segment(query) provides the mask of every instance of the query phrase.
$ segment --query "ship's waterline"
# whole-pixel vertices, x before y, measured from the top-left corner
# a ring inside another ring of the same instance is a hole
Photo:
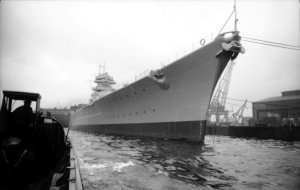
[[[192,141],[198,141],[205,134],[205,130],[206,120],[202,121],[192,121],[172,122],[150,123],[146,123],[124,124],[118,124],[88,125],[74,126],[73,129],[76,130],[81,130],[87,132],[107,134],[131,135],[140,136],[152,137],[159,138],[182,139],[188,139]]]

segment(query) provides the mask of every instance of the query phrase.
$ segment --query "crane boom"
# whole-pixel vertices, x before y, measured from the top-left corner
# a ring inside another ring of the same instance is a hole
[[[232,124],[234,125],[238,125],[242,122],[243,114],[244,111],[246,107],[247,101],[247,99],[246,99],[242,106],[239,108],[237,112],[232,114],[232,120],[233,120]]]

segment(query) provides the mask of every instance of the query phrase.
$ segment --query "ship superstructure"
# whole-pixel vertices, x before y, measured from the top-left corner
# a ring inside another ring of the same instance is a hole
[[[100,65],[99,72],[99,73],[95,78],[94,82],[96,83],[96,87],[93,87],[92,89],[93,91],[91,95],[90,103],[92,103],[96,101],[98,99],[109,94],[110,93],[114,92],[116,90],[111,86],[114,84],[116,84],[112,76],[111,76],[106,72],[105,71],[105,67]],[[103,68],[103,71],[101,71],[101,68]]]

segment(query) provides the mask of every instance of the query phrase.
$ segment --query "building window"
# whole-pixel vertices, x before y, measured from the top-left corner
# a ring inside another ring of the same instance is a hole
[[[279,118],[280,116],[280,114],[278,113],[271,112],[267,112],[267,117],[270,118]]]

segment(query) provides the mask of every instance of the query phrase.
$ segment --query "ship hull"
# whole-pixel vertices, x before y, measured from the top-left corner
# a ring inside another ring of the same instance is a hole
[[[120,134],[146,136],[175,139],[185,139],[195,141],[203,141],[205,132],[206,115],[214,88],[222,72],[234,53],[230,51],[224,51],[222,47],[222,43],[227,42],[225,38],[219,37],[212,42],[182,58],[167,66],[157,71],[153,72],[148,76],[141,79],[96,101],[92,104],[74,113],[71,118],[71,129],[110,134]]]
[[[119,124],[111,124],[89,125],[80,125],[74,126],[73,130],[79,130],[92,133],[96,133],[112,135],[131,135],[138,136],[159,138],[168,139],[188,139],[191,141],[200,141],[200,137],[205,135],[205,129],[206,121],[204,120],[202,121],[190,121],[172,122],[150,123],[141,123]]]

